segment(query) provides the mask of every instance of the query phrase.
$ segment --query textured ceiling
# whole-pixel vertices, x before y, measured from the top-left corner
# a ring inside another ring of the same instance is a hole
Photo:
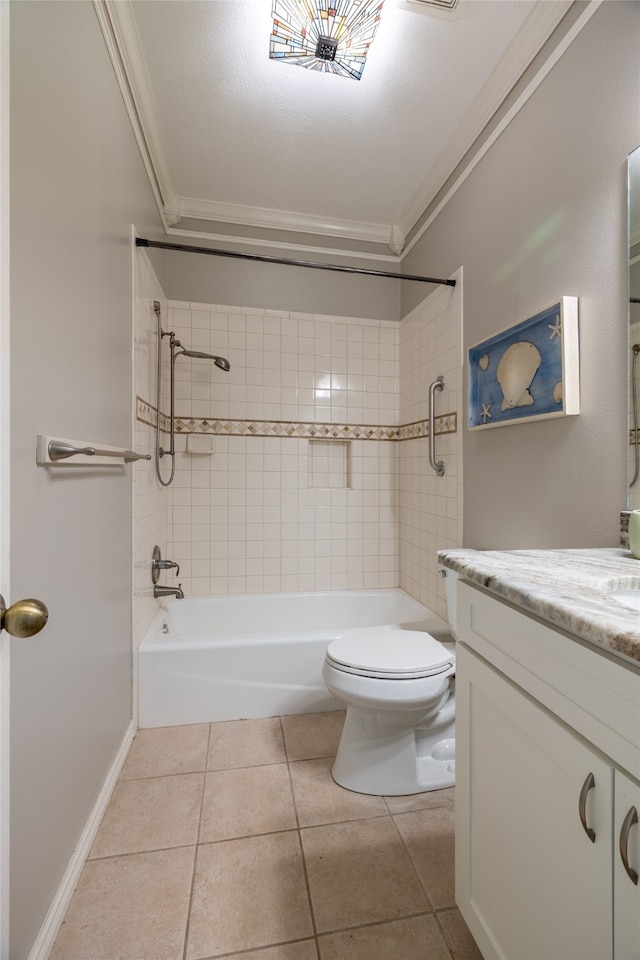
[[[172,197],[177,221],[184,216],[215,222],[239,223],[249,228],[277,227],[386,243],[394,224],[403,237],[422,211],[440,174],[450,173],[442,161],[456,162],[454,144],[465,148],[538,49],[540,28],[533,22],[541,7],[557,8],[556,22],[568,5],[527,0],[461,0],[452,13],[404,0],[385,0],[381,22],[360,81],[307,70],[268,58],[271,17],[271,0],[136,0],[130,5],[135,25],[127,56],[145,75],[151,94],[146,110],[155,113],[154,123]]]

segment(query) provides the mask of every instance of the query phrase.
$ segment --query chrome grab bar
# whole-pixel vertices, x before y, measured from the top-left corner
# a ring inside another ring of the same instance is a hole
[[[68,443],[61,441],[51,440],[48,445],[48,455],[50,460],[54,462],[67,459],[76,455],[118,458],[122,459],[126,462],[131,462],[139,460],[150,460],[151,456],[147,454],[140,454],[125,449],[121,450],[107,449],[92,446],[80,447],[76,447]]]
[[[443,476],[445,472],[445,466],[444,461],[435,461],[435,403],[434,398],[436,390],[443,390],[445,382],[444,378],[441,374],[431,384],[429,388],[429,409],[428,413],[429,441],[429,461],[430,465],[438,476]]]

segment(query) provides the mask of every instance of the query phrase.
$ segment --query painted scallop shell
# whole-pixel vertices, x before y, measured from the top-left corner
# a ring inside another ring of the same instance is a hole
[[[529,388],[542,361],[542,357],[536,346],[528,341],[518,341],[506,349],[498,364],[496,376],[504,396],[501,409],[506,410],[520,406],[531,405],[535,402],[529,392]]]

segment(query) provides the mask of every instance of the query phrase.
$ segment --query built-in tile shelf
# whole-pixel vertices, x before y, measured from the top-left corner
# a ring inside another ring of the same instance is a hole
[[[177,434],[208,434],[234,436],[278,437],[373,440],[380,441],[415,439],[429,436],[428,420],[424,420],[400,426],[392,425],[344,424],[310,422],[198,418],[184,418],[176,417],[175,428]],[[435,434],[442,435],[457,432],[457,412],[435,416]],[[157,420],[156,407],[137,397],[136,419],[155,428]],[[169,418],[161,413],[161,430],[168,433]]]

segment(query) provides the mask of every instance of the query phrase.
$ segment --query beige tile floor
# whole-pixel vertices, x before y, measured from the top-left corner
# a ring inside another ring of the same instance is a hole
[[[453,789],[400,798],[367,797],[339,788],[329,774],[343,719],[342,712],[141,730],[136,737],[51,954],[49,960],[205,960],[234,957],[243,960],[482,960],[453,901]]]

